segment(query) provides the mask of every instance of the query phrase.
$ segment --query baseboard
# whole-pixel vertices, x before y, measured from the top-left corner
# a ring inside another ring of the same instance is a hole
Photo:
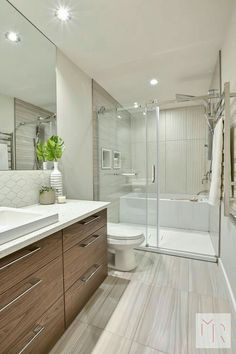
[[[233,309],[234,307],[235,314],[236,312],[236,301],[231,285],[229,280],[225,269],[223,263],[221,259],[219,257],[218,263],[221,270],[224,276],[226,282],[227,288],[229,294],[229,298],[231,302]]]

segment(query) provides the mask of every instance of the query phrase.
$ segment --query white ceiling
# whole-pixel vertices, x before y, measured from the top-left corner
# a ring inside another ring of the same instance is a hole
[[[54,0],[10,0],[14,5],[54,42],[68,57],[98,82],[121,103],[128,104],[155,98],[161,100],[174,98],[176,93],[199,94],[206,93],[209,87],[213,70],[216,63],[218,50],[222,47],[234,0],[68,0],[64,0],[63,4],[71,8],[72,14],[72,20],[68,23],[61,25],[54,15],[58,2]],[[149,85],[149,80],[154,77],[159,80],[159,84],[156,88]]]

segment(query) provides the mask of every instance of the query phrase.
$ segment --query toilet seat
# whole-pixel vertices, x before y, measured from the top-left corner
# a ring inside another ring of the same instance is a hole
[[[130,229],[121,224],[109,223],[108,224],[108,228],[107,235],[109,239],[118,240],[138,240],[141,238],[143,238],[143,234],[142,231],[135,229]]]

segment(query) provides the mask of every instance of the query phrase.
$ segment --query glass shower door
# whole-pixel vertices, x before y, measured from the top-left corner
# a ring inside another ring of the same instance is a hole
[[[147,210],[146,233],[147,247],[155,248],[158,247],[158,237],[159,233],[158,216],[159,185],[159,177],[158,154],[158,134],[159,112],[159,108],[155,107],[150,109],[146,109],[145,113],[146,121],[146,183],[146,206]]]
[[[111,203],[108,208],[108,222],[112,224],[121,224],[128,229],[144,232],[145,240],[141,247],[147,247],[154,248],[158,247],[158,157],[157,140],[158,134],[158,110],[155,108],[139,108],[131,109],[121,109],[117,110],[101,109],[97,112],[97,157],[94,163],[97,172],[94,175],[94,191],[95,199],[99,200],[108,201]]]

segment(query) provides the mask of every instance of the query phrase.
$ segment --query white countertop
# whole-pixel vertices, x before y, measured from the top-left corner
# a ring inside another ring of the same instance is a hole
[[[53,212],[58,213],[59,217],[59,221],[58,222],[13,240],[4,244],[0,245],[0,259],[12,253],[48,236],[89,216],[93,214],[106,208],[111,203],[104,202],[76,200],[67,200],[66,204],[40,205],[33,205],[26,208],[32,211],[38,212],[43,214],[47,214],[48,212],[53,213]]]

